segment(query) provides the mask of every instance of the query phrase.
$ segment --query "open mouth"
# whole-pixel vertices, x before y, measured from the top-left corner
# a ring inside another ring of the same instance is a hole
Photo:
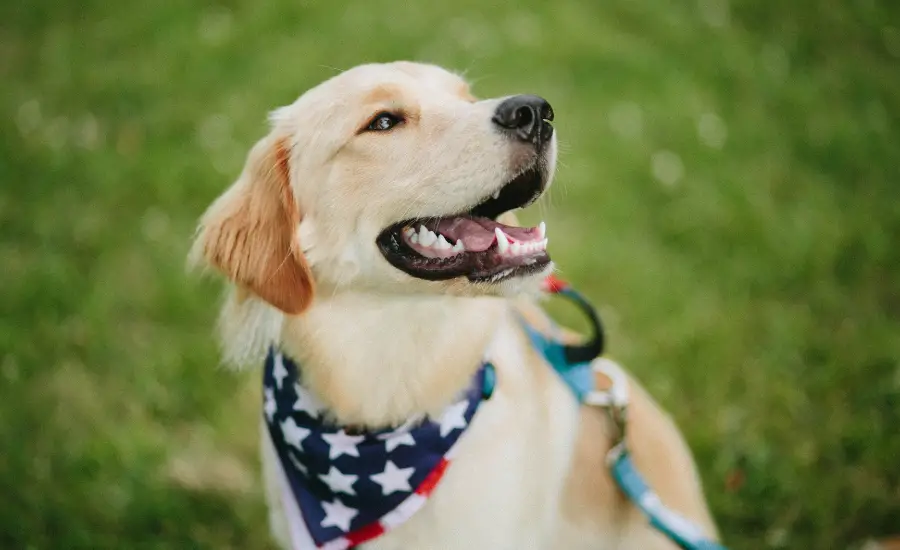
[[[544,188],[544,176],[536,166],[522,173],[485,200],[466,212],[447,216],[410,219],[390,226],[381,233],[376,241],[385,258],[395,267],[414,277],[429,280],[444,280],[464,276],[474,282],[496,282],[542,270],[551,262],[546,250],[547,240],[544,222],[533,228],[514,227],[497,222],[496,218],[507,211],[527,206],[536,200]]]

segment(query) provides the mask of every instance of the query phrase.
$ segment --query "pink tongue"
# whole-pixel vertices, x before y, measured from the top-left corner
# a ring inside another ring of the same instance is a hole
[[[462,240],[467,251],[479,252],[487,250],[496,241],[495,228],[500,228],[514,242],[528,242],[541,240],[537,228],[525,228],[509,226],[484,218],[478,218],[457,217],[455,218],[444,218],[431,223],[425,223],[427,228],[443,235],[452,243]]]

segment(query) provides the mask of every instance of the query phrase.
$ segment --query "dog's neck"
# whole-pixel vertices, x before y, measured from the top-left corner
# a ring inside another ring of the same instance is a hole
[[[318,297],[311,308],[300,316],[286,318],[281,337],[282,349],[301,364],[304,382],[323,402],[338,422],[347,425],[373,427],[395,425],[421,414],[436,414],[449,404],[479,368],[490,341],[504,317],[505,300],[493,298],[467,298],[444,296],[387,297],[360,293],[344,293],[331,297]]]

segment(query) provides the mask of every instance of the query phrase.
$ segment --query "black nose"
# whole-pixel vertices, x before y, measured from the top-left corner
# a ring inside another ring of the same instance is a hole
[[[517,95],[504,100],[498,107],[492,120],[496,124],[504,129],[512,131],[520,140],[533,143],[540,146],[550,140],[554,129],[549,123],[554,117],[552,108],[546,100],[538,96],[532,95]]]

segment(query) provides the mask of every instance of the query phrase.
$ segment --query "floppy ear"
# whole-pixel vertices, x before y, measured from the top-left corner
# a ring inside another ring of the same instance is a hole
[[[289,153],[285,139],[275,139],[270,136],[258,142],[250,152],[244,169],[238,180],[210,206],[201,219],[191,255],[194,261],[203,260],[222,272],[239,286],[252,292],[285,313],[298,314],[305,310],[311,302],[314,292],[313,278],[297,237],[297,230],[301,216],[290,186]]]

